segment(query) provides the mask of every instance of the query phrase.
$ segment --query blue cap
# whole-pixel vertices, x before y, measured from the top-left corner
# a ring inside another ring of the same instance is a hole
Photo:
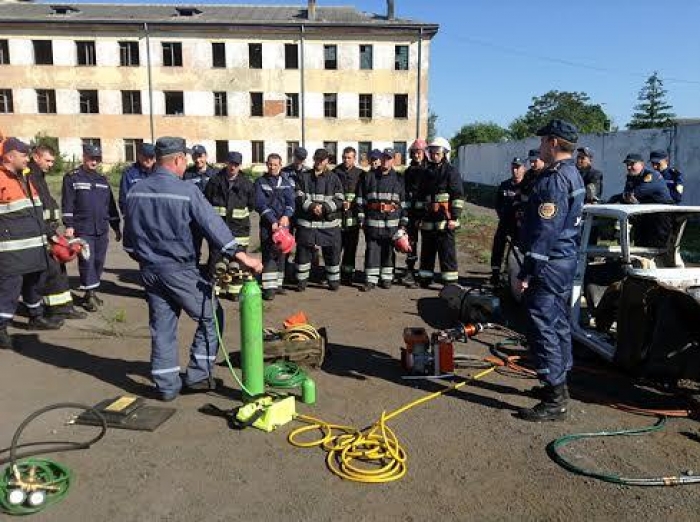
[[[540,156],[540,150],[538,149],[530,149],[528,155],[528,159],[530,160],[534,160],[539,158]]]
[[[594,158],[594,152],[592,148],[588,147],[581,147],[577,149],[578,156],[579,155],[581,155],[589,158],[592,159]]]
[[[29,153],[30,149],[29,145],[23,142],[17,138],[11,137],[5,140],[2,144],[1,152],[4,154],[15,151],[25,154]]]
[[[161,137],[156,141],[155,148],[156,158],[178,153],[190,154],[192,151],[186,147],[186,143],[183,138],[175,137]]]
[[[232,151],[228,153],[227,158],[227,163],[241,165],[242,163],[242,155],[240,152]]]
[[[537,131],[537,136],[550,136],[557,137],[570,142],[574,143],[578,141],[578,129],[572,124],[563,120],[557,119],[553,119],[546,125]]]
[[[376,159],[380,159],[383,152],[378,149],[373,149],[369,154],[369,159],[371,160]]]
[[[308,157],[308,153],[306,149],[302,147],[296,147],[293,152],[293,156],[298,159],[303,161],[304,160]]]
[[[191,150],[191,155],[194,157],[203,155],[207,154],[206,148],[202,145],[198,144],[199,145],[194,145]]]
[[[519,157],[514,157],[511,162],[511,165],[523,166],[525,163],[525,161]]]
[[[388,157],[392,159],[394,158],[395,152],[393,148],[386,148],[382,151],[381,156],[384,157]]]
[[[101,148],[96,145],[86,144],[82,147],[83,151],[83,155],[93,158],[101,158],[102,156]]]
[[[629,163],[644,162],[644,160],[641,154],[635,153],[629,153],[624,160],[623,163]]]
[[[657,162],[662,160],[666,160],[669,157],[667,152],[662,150],[655,150],[650,153],[650,162]]]
[[[138,153],[145,157],[151,158],[155,157],[155,147],[153,144],[149,143],[143,143],[140,148]]]

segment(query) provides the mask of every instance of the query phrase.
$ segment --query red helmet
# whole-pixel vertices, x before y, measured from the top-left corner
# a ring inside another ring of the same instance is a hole
[[[395,250],[402,253],[411,253],[412,249],[408,235],[404,229],[399,229],[392,238]]]
[[[89,258],[89,248],[83,239],[75,238],[68,240],[64,235],[56,235],[50,238],[50,251],[53,258],[60,263],[63,264],[67,263],[73,260],[79,255],[85,259]]]
[[[409,150],[424,150],[427,148],[427,144],[425,140],[418,138],[413,142],[409,148]]]
[[[279,251],[283,254],[289,254],[294,248],[296,243],[293,235],[289,231],[288,227],[279,227],[272,235],[272,239],[275,245]]]

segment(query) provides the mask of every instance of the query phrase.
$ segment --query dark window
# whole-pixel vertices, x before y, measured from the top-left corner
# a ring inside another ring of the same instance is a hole
[[[137,158],[137,153],[143,143],[143,139],[129,138],[124,138],[124,157],[126,162],[135,162]]]
[[[220,163],[222,164],[227,162],[227,158],[229,150],[229,144],[228,140],[216,140],[215,145],[216,156],[215,159],[216,163]]]
[[[11,89],[0,89],[0,113],[14,113],[13,106],[13,95]]]
[[[297,141],[287,141],[286,144],[286,149],[287,163],[291,163],[293,160],[293,154],[295,149],[299,147],[299,142]]]
[[[394,118],[408,118],[408,94],[394,94]]]
[[[133,90],[127,90],[125,91],[121,91],[122,101],[122,114],[142,114],[141,97],[141,92]]]
[[[373,69],[373,45],[359,45],[360,59],[360,70],[369,70]]]
[[[358,144],[358,161],[361,163],[367,163],[368,161],[369,154],[372,148],[372,141],[360,141]]]
[[[371,119],[373,115],[373,99],[372,94],[359,94],[359,117],[363,119]]]
[[[0,40],[0,65],[6,65],[10,64],[10,60],[8,40]]]
[[[79,90],[80,112],[83,114],[95,114],[99,113],[98,94],[97,90]]]
[[[337,45],[324,45],[324,68],[327,69],[333,70],[337,69]]]
[[[81,138],[81,145],[84,146],[88,145],[95,146],[101,148],[101,139],[99,138],[92,137],[89,137],[85,138]]]
[[[120,66],[139,66],[140,63],[139,46],[138,42],[126,41],[127,42],[119,42],[120,52]]]
[[[396,45],[395,48],[395,70],[408,70],[409,66],[409,47],[406,45]]]
[[[299,97],[298,93],[286,93],[286,117],[295,118],[299,118]]]
[[[324,93],[324,117],[329,118],[337,118],[337,94],[333,93]]]
[[[251,110],[250,112],[251,116],[263,116],[263,93],[259,92],[250,92],[250,98]]]
[[[214,108],[215,116],[228,116],[227,97],[227,92],[214,92]]]
[[[213,58],[212,65],[215,68],[226,68],[226,59],[225,44],[216,42],[212,44],[212,54]]]
[[[47,90],[37,89],[37,103],[38,113],[43,114],[56,114],[56,98],[54,90]]]
[[[395,156],[399,155],[398,161],[395,161],[396,164],[401,165],[406,164],[406,153],[407,147],[406,142],[393,142],[393,148],[395,152]]]
[[[77,64],[81,66],[96,66],[96,56],[95,41],[76,41],[77,59]]]
[[[182,66],[182,44],[179,42],[162,42],[163,58],[163,65],[169,67]]]
[[[337,142],[333,141],[323,141],[323,147],[329,154],[329,163],[333,164],[337,164]]]
[[[285,69],[298,69],[299,65],[299,61],[298,44],[285,44]]]
[[[182,91],[164,91],[165,101],[165,111],[166,115],[184,115],[184,99]]]
[[[52,40],[34,40],[33,43],[35,65],[53,65],[53,61]]]
[[[255,141],[251,141],[252,157],[252,163],[265,163],[265,158],[264,141],[257,141],[253,140]]]
[[[254,69],[262,69],[262,43],[249,43],[249,68]]]

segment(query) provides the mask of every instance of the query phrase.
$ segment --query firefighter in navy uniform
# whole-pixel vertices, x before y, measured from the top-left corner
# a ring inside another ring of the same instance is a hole
[[[567,376],[573,362],[569,303],[576,267],[580,240],[582,211],[585,195],[583,181],[572,159],[578,137],[577,129],[570,123],[560,120],[553,120],[537,132],[541,139],[541,158],[548,166],[535,180],[526,209],[523,239],[524,260],[518,276],[519,289],[524,291],[524,300],[528,314],[527,337],[538,377],[545,385],[534,389],[530,392],[541,401],[533,407],[519,410],[518,415],[526,421],[553,421],[566,419],[568,401]]]
[[[50,255],[47,258],[47,270],[44,274],[41,283],[43,296],[44,312],[45,317],[54,317],[58,319],[82,319],[88,316],[86,312],[75,309],[65,265],[59,262]],[[45,145],[37,145],[32,151],[27,178],[37,190],[43,206],[43,215],[46,226],[46,233],[49,238],[56,234],[61,222],[61,214],[60,207],[51,194],[45,178],[46,173],[53,167],[55,156],[53,149]]]
[[[394,265],[395,259],[393,237],[400,227],[404,228],[408,223],[405,208],[405,192],[404,181],[393,169],[394,149],[385,149],[382,154],[380,168],[365,175],[359,186],[357,195],[358,219],[364,230],[366,242],[365,261],[365,273],[366,279],[362,290],[366,292],[374,289],[377,284],[382,288],[387,289],[391,287],[394,275]]]
[[[96,293],[103,272],[109,240],[109,227],[114,230],[116,242],[121,241],[120,220],[115,199],[107,178],[96,169],[101,161],[101,148],[93,145],[83,145],[83,164],[64,176],[62,192],[62,211],[67,237],[78,237],[86,241],[90,250],[90,259],[79,258],[80,289],[85,291],[82,305],[88,312],[95,312],[103,303]]]
[[[206,149],[203,145],[194,145],[191,150],[193,164],[188,167],[183,175],[182,180],[193,184],[204,194],[206,186],[211,178],[216,175],[217,171],[213,166],[209,165],[207,161],[208,157]],[[198,264],[201,258],[201,252],[203,240],[202,234],[197,230],[193,237],[195,248],[198,253]]]
[[[517,234],[517,219],[516,214],[518,198],[525,173],[525,162],[516,156],[511,163],[511,177],[500,184],[497,193],[495,207],[499,220],[493,240],[491,255],[491,284],[497,287],[500,283],[500,270],[503,262],[503,258],[508,240],[514,241]]]
[[[0,144],[0,348],[13,349],[12,340],[7,330],[8,325],[12,322],[20,294],[28,310],[30,318],[28,326],[31,329],[55,329],[61,327],[62,321],[42,317],[42,301],[39,286],[42,274],[47,268],[47,255],[45,229],[39,195],[34,185],[24,177],[23,172],[28,163],[29,146],[15,138],[8,138]]]
[[[143,143],[139,148],[137,155],[137,160],[124,171],[120,180],[118,203],[120,213],[124,214],[126,198],[128,192],[135,183],[147,177],[152,171],[155,164],[155,146],[149,143]]]
[[[586,191],[585,204],[592,204],[597,203],[602,199],[603,185],[603,173],[599,170],[594,168],[592,164],[594,157],[594,151],[589,147],[582,147],[577,149],[576,161],[576,165],[582,177]]]
[[[228,226],[241,248],[245,250],[250,244],[250,213],[255,207],[255,194],[253,182],[241,173],[242,154],[234,151],[227,154],[227,166],[210,179],[205,188],[204,195],[216,212]],[[234,281],[225,288],[217,288],[218,293],[222,295],[230,295],[232,299],[237,300],[242,287],[241,281]],[[212,273],[217,262],[221,261],[222,254],[210,253],[209,264],[210,273]]]
[[[357,209],[355,199],[360,180],[364,175],[364,171],[356,166],[356,150],[352,147],[346,147],[343,151],[342,162],[333,171],[339,178],[343,186],[344,198],[341,222],[342,255],[341,268],[341,283],[347,285],[351,285],[354,277],[357,249],[359,240],[359,226],[357,218]]]
[[[526,206],[533,187],[538,175],[544,171],[545,164],[540,157],[540,153],[539,149],[531,149],[528,154],[528,160],[530,167],[525,173],[522,181],[519,186],[518,192],[514,204],[514,211],[516,219],[516,226],[517,230],[514,239],[516,246],[521,246],[522,231],[524,224],[524,215]]]
[[[458,282],[458,268],[455,233],[460,226],[460,218],[464,205],[462,180],[459,172],[449,161],[448,157],[450,150],[449,142],[444,138],[439,137],[428,145],[427,153],[429,164],[417,199],[423,203],[425,212],[421,222],[421,245],[419,278],[421,287],[428,288],[433,280],[436,254],[439,259],[442,284]]]
[[[202,231],[212,248],[232,258],[258,274],[262,268],[259,261],[247,255],[238,245],[230,230],[217,215],[199,190],[192,185],[180,181],[187,164],[185,140],[177,137],[162,137],[155,142],[157,165],[150,176],[136,184],[127,194],[124,233],[124,248],[139,264],[149,307],[149,325],[152,339],[151,350],[151,372],[160,400],[171,401],[182,392],[192,393],[212,391],[222,384],[212,376],[218,350],[218,344],[211,283],[204,279],[198,267],[192,232],[195,228]],[[177,334],[179,317],[183,311],[198,324],[190,349],[189,362],[185,373],[181,377]]]
[[[666,151],[660,150],[650,152],[650,162],[653,168],[662,175],[667,185],[671,197],[676,204],[681,204],[684,188],[684,176],[678,169],[669,166],[669,157]]]
[[[627,177],[623,193],[615,198],[624,204],[674,204],[675,202],[669,190],[667,180],[657,171],[653,171],[646,168],[642,156],[636,153],[629,153],[624,160],[627,170]],[[646,215],[635,216],[631,221],[632,228],[631,237],[635,246],[661,248],[666,247],[668,239],[672,229],[672,223],[671,216],[664,214],[650,214]]]
[[[404,181],[408,223],[406,229],[411,247],[411,252],[406,255],[406,272],[402,281],[408,289],[416,287],[415,272],[415,267],[418,260],[417,254],[418,250],[419,230],[420,222],[424,213],[424,202],[418,199],[420,185],[425,175],[427,161],[425,156],[427,145],[424,139],[416,139],[410,146],[409,151],[411,162],[404,172],[403,177]]]
[[[341,233],[340,228],[344,197],[342,184],[336,174],[327,169],[330,154],[324,149],[317,149],[314,154],[314,169],[302,173],[296,188],[296,217],[297,231],[296,235],[297,249],[296,257],[297,269],[297,289],[300,293],[306,290],[310,272],[313,253],[317,246],[321,247],[329,289],[336,292],[340,285]]]
[[[308,156],[308,153],[306,149],[302,147],[296,147],[293,152],[293,158],[292,162],[281,169],[281,174],[289,179],[294,187],[302,172],[307,170],[304,163]]]
[[[262,280],[263,300],[273,300],[276,294],[281,294],[285,293],[283,286],[284,273],[286,260],[284,255],[274,244],[273,235],[279,227],[290,227],[295,205],[294,183],[288,177],[281,174],[281,157],[277,154],[270,154],[267,158],[267,171],[255,181],[255,208],[260,216],[260,239],[263,263]]]

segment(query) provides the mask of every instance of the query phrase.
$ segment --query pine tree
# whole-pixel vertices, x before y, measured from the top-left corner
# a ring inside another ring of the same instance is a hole
[[[632,117],[631,121],[628,125],[628,129],[637,129],[656,128],[672,126],[675,114],[671,111],[672,107],[666,100],[667,91],[663,87],[663,83],[656,70],[646,81],[639,93],[638,98],[639,103],[634,108],[635,112]]]

